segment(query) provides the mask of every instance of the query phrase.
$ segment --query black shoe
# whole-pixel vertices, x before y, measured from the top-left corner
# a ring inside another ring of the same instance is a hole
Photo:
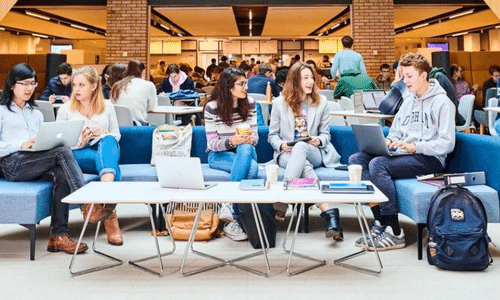
[[[288,204],[279,202],[275,203],[273,203],[273,209],[274,209],[276,213],[275,215],[275,219],[280,222],[284,222],[285,217],[287,209],[288,209]]]
[[[334,208],[328,210],[321,213],[320,216],[324,218],[327,223],[327,229],[325,233],[326,237],[328,238],[332,237],[334,240],[339,241],[343,240],[343,232],[341,227],[340,226],[339,208]]]

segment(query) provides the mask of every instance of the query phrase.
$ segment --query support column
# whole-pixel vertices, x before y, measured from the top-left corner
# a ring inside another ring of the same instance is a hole
[[[392,65],[395,59],[394,32],[394,7],[393,0],[352,0],[351,13],[351,25],[352,37],[354,41],[353,49],[362,55],[367,69],[368,75],[374,79],[379,73],[379,68],[381,64],[386,63]]]
[[[148,60],[149,56],[150,22],[150,8],[148,4],[148,0],[107,0],[107,30],[106,46],[107,50],[106,61],[107,64],[113,64],[117,62],[126,62],[131,59],[136,59],[142,61],[148,69],[149,64]]]

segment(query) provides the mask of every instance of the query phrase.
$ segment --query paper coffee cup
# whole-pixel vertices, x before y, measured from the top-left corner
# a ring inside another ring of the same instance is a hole
[[[266,172],[266,178],[269,183],[276,183],[278,180],[279,166],[276,164],[270,164],[265,166]]]
[[[360,165],[349,165],[348,168],[349,176],[351,184],[352,183],[359,183],[361,182],[362,174],[362,166]]]
[[[241,124],[236,128],[236,134],[239,135],[249,135],[251,134],[250,129],[250,125],[245,123]]]

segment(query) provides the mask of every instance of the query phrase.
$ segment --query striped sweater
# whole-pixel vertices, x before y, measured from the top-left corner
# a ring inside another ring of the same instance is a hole
[[[245,123],[249,124],[254,140],[254,145],[258,144],[257,122],[256,109],[254,100],[249,97],[248,100],[251,104],[251,108],[246,122],[243,122],[242,117],[237,112],[233,113],[233,125],[228,127],[216,113],[217,103],[216,101],[210,101],[206,106],[204,112],[206,136],[207,136],[207,152],[213,151],[218,152],[227,151],[233,149],[229,143],[230,138],[236,135],[236,129],[240,124]]]

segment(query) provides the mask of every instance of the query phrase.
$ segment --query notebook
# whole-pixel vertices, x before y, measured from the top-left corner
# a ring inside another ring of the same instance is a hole
[[[379,107],[381,102],[385,95],[385,91],[383,90],[372,90],[368,91],[363,91],[363,105],[365,109],[367,112],[376,113],[380,113]]]
[[[19,151],[32,151],[32,152],[49,150],[61,146],[72,147],[76,146],[85,122],[84,120],[75,120],[73,121],[47,122],[43,122],[40,127],[36,137],[36,141],[30,149],[22,149]]]
[[[168,188],[204,190],[214,186],[218,183],[204,184],[201,162],[198,157],[179,157],[155,156],[155,162],[158,179],[161,187]]]
[[[358,145],[359,151],[369,154],[379,156],[391,156],[410,155],[413,154],[403,150],[395,149],[389,149],[386,144],[382,129],[379,125],[366,125],[352,124],[351,126]]]

